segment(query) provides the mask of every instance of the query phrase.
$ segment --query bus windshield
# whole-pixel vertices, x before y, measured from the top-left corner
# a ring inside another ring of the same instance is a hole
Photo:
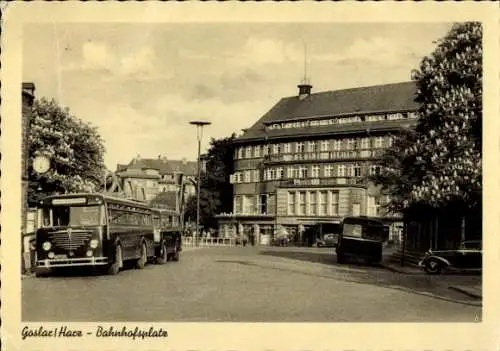
[[[104,224],[105,217],[104,214],[104,207],[101,205],[94,205],[92,206],[56,206],[43,208],[42,213],[42,223],[44,227],[59,226],[95,226]]]
[[[343,234],[344,236],[353,237],[362,237],[363,231],[363,226],[360,224],[345,223],[343,226]]]

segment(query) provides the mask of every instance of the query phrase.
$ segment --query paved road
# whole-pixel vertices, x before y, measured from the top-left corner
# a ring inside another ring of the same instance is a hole
[[[472,322],[481,316],[481,307],[452,302],[423,295],[421,293],[432,293],[448,298],[466,298],[446,288],[447,279],[469,281],[475,278],[458,276],[452,277],[406,276],[379,268],[360,265],[336,265],[328,249],[313,250],[282,248],[239,248],[204,248],[184,252],[180,262],[170,262],[163,266],[150,265],[144,270],[125,270],[114,276],[78,275],[23,279],[22,285],[23,321],[199,321],[284,322],[302,321],[333,322],[380,322],[455,321]]]

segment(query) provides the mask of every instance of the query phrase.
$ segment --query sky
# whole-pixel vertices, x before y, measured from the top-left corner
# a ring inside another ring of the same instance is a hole
[[[305,48],[307,47],[307,72],[314,92],[407,81],[423,57],[434,50],[436,40],[442,38],[451,27],[450,23],[359,24],[315,23],[129,23],[38,23],[25,25],[23,39],[23,82],[35,82],[37,98],[55,99],[63,106],[68,107],[72,114],[98,127],[106,146],[105,162],[108,169],[115,170],[117,163],[128,163],[133,157],[155,158],[161,155],[170,158],[195,160],[197,156],[196,128],[188,123],[192,120],[206,120],[213,123],[204,129],[202,147],[205,152],[211,138],[222,138],[249,127],[283,97],[297,95],[297,86],[304,77]]]

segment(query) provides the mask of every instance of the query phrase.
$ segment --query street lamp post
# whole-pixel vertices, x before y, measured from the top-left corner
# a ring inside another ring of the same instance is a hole
[[[189,123],[196,126],[197,130],[198,151],[197,160],[197,196],[196,219],[196,230],[195,245],[198,246],[198,238],[200,234],[199,232],[200,212],[200,198],[201,178],[200,180],[201,172],[201,161],[200,156],[201,146],[201,142],[203,134],[203,127],[211,124],[211,122],[205,121],[190,121]]]

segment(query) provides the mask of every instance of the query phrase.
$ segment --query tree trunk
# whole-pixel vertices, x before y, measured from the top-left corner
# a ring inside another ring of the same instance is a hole
[[[461,242],[465,241],[466,237],[466,220],[465,216],[462,216],[461,221],[461,237],[460,235]]]

